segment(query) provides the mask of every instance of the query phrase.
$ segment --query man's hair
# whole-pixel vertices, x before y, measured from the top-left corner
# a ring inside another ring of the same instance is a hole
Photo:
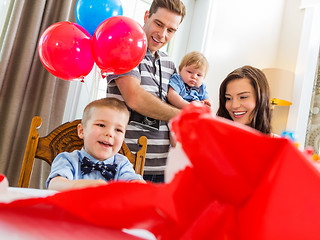
[[[130,115],[130,114],[125,104],[121,101],[115,98],[114,98],[108,97],[110,98],[104,98],[93,101],[86,106],[83,112],[82,123],[85,126],[88,121],[91,117],[93,110],[97,108],[104,107],[108,107],[108,108],[117,110],[124,113],[128,116],[128,120]]]
[[[186,9],[184,4],[179,0],[153,0],[149,10],[149,17],[151,17],[151,15],[157,12],[158,8],[163,8],[168,10],[171,12],[175,13],[180,16],[181,16],[181,23],[186,13]]]
[[[271,117],[270,92],[268,82],[266,77],[264,73],[260,69],[247,65],[240,68],[236,69],[230,73],[228,75],[223,81],[220,86],[219,95],[219,107],[217,112],[217,116],[223,117],[232,120],[225,106],[226,102],[225,94],[228,83],[236,79],[240,79],[245,78],[249,79],[252,86],[255,92],[256,98],[256,104],[250,125],[253,128],[267,134],[271,133]]]
[[[205,76],[208,70],[209,64],[206,58],[202,53],[195,51],[192,52],[188,53],[183,57],[179,66],[179,71],[181,71],[183,67],[187,66],[191,66],[191,65],[195,66],[195,68],[205,67]]]

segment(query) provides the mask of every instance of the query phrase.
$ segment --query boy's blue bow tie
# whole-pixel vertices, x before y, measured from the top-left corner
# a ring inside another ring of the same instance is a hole
[[[82,175],[90,173],[95,170],[100,171],[103,176],[108,180],[114,179],[116,172],[116,170],[117,164],[106,164],[102,162],[93,163],[86,157],[84,157],[81,164],[81,171]]]

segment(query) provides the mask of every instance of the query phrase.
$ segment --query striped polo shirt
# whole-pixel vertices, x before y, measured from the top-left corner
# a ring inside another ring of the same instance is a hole
[[[176,73],[176,69],[173,61],[169,58],[167,54],[158,50],[156,59],[154,56],[148,49],[144,58],[138,66],[129,72],[121,75],[108,75],[107,80],[108,84],[107,89],[107,97],[114,97],[123,101],[124,101],[116,84],[115,81],[118,77],[127,75],[135,77],[141,80],[140,85],[147,91],[158,97],[160,96],[159,93],[160,78],[159,71],[159,62],[160,62],[162,85],[162,100],[166,102],[170,76],[174,73]],[[169,129],[167,123],[163,121],[160,121],[160,130],[148,130],[129,124],[126,132],[125,141],[131,151],[135,152],[139,149],[139,145],[137,143],[140,136],[146,136],[148,140],[147,148],[146,161],[144,170],[144,174],[160,174],[158,175],[164,174],[170,143],[169,138]]]

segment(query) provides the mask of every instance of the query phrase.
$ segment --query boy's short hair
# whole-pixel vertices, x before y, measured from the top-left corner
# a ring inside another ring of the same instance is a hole
[[[82,123],[85,126],[87,122],[91,117],[93,110],[93,109],[101,107],[106,107],[117,110],[124,113],[128,116],[128,121],[129,119],[130,114],[125,104],[121,101],[115,98],[109,97],[106,98],[104,98],[93,101],[88,104],[85,108],[83,112]]]
[[[193,65],[197,68],[204,67],[205,67],[205,76],[208,70],[209,64],[206,58],[202,53],[195,51],[192,52],[188,53],[183,57],[179,66],[179,71],[181,71],[183,67]]]
[[[153,0],[149,10],[149,17],[151,17],[151,15],[157,12],[158,8],[164,8],[170,11],[171,12],[176,13],[177,15],[181,16],[181,23],[184,18],[185,14],[186,14],[186,10],[185,6],[181,0]]]

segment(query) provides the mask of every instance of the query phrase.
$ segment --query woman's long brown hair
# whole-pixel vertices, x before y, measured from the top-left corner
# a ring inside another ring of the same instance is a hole
[[[245,78],[249,79],[251,84],[254,89],[256,96],[256,105],[253,114],[252,120],[249,126],[263,133],[267,134],[271,134],[271,117],[270,96],[270,92],[268,83],[265,75],[260,69],[250,66],[246,65],[231,72],[223,81],[220,86],[219,95],[219,107],[216,115],[222,117],[232,120],[225,106],[226,104],[226,99],[225,95],[227,86],[230,81],[237,79]]]

